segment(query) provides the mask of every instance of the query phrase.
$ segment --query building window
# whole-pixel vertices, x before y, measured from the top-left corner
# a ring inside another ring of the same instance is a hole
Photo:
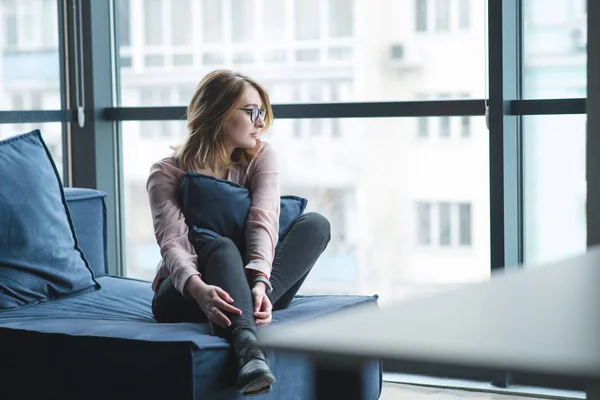
[[[12,95],[12,109],[15,110],[21,110],[25,109],[23,95],[21,94],[16,93]]]
[[[319,0],[297,0],[294,2],[295,8],[294,7],[295,25],[295,36],[296,40],[316,40],[320,38],[320,17],[321,9]]]
[[[285,2],[280,0],[263,0],[263,25],[264,39],[267,41],[273,41],[284,40],[286,35],[285,22]]]
[[[340,119],[330,119],[331,125],[331,136],[334,137],[340,137],[341,135],[341,123]]]
[[[144,30],[145,44],[151,46],[163,44],[163,29],[164,31],[162,12],[162,0],[145,0],[144,5]]]
[[[15,1],[4,2],[4,12],[5,34],[5,42],[7,47],[16,47],[18,43],[18,22],[16,8],[17,5]]]
[[[351,37],[353,33],[353,0],[329,0],[328,18],[329,22],[329,37]]]
[[[21,1],[12,0],[10,1],[0,1],[0,7],[3,18],[0,21],[3,32],[4,39],[4,43],[7,49],[21,49],[26,50],[49,49],[55,49],[58,45],[58,29],[57,2],[54,0]]]
[[[427,32],[427,21],[428,17],[427,10],[427,4],[428,0],[415,0],[415,30],[418,32]]]
[[[115,3],[117,3],[118,27],[119,41],[121,46],[131,46],[130,14],[130,0],[120,0]]]
[[[172,31],[171,40],[172,44],[176,46],[192,45],[192,34],[191,27],[192,29],[191,12],[191,0],[176,0],[171,3],[171,33]]]
[[[422,117],[417,119],[418,128],[417,129],[417,134],[419,138],[427,138],[429,135],[429,118],[425,117]]]
[[[446,32],[450,30],[450,21],[451,17],[450,12],[450,0],[436,0],[436,5],[435,9],[436,13],[436,31],[441,32]]]
[[[450,117],[448,116],[441,116],[443,117],[439,117],[439,136],[443,138],[449,138],[450,136]]]
[[[255,2],[252,0],[232,0],[231,9],[232,14],[231,18],[232,36],[232,41],[237,43],[242,42],[250,42],[254,40],[254,23],[256,19],[254,18]]]
[[[471,135],[471,123],[470,125],[471,118],[468,116],[462,116],[461,119],[461,137],[465,138],[469,138]]]
[[[450,207],[450,203],[440,203],[438,206],[438,222],[439,244],[441,246],[451,246],[451,222]]]
[[[439,247],[443,248],[454,247],[472,247],[472,219],[471,204],[466,202],[457,203],[445,202],[416,202],[416,236],[418,245],[426,247]]]
[[[458,13],[459,11],[458,20],[458,25],[460,30],[470,30],[470,0],[459,0],[458,7]]]
[[[57,46],[58,31],[57,4],[51,0],[46,0],[42,3],[41,20],[41,40],[43,48],[52,48]]]
[[[204,1],[203,4],[202,20],[203,32],[203,41],[208,44],[213,43],[219,43],[223,41],[223,31],[222,29],[223,13],[222,1]]]
[[[423,202],[418,202],[417,205],[417,240],[419,245],[427,246],[431,245],[432,240],[431,235],[431,203]]]
[[[471,234],[471,205],[468,203],[460,203],[459,206],[459,244],[462,246],[471,246],[472,241]]]

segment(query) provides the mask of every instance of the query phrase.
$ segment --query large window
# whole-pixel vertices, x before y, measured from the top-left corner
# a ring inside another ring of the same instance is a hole
[[[0,0],[0,55],[1,59],[0,76],[0,110],[26,110],[61,109],[58,43],[57,4],[56,0]]]
[[[128,3],[125,12],[130,21],[119,19],[127,31],[120,47],[121,59],[131,56],[131,62],[120,65],[122,106],[158,106],[187,105],[199,80],[208,70],[229,68],[247,73],[266,86],[274,104],[399,100],[424,100],[482,98],[485,91],[483,21],[470,15],[484,15],[483,3],[463,0],[378,0],[376,4],[355,0],[242,0],[204,1],[147,0]],[[456,283],[485,279],[489,277],[489,207],[488,140],[483,118],[468,116],[442,116],[426,118],[386,119],[305,119],[277,120],[267,137],[281,152],[283,192],[308,197],[309,209],[323,213],[332,223],[332,241],[301,290],[314,293],[378,292],[385,301]],[[159,256],[153,233],[145,186],[150,164],[169,154],[169,146],[182,140],[187,133],[184,121],[144,121],[122,123],[125,197],[126,274],[152,280]],[[430,203],[430,246],[421,246],[416,238],[425,236],[414,216],[416,202]],[[142,25],[133,15],[144,17]]]
[[[524,18],[523,94],[525,98],[558,98],[585,97],[587,80],[586,75],[587,21],[586,9],[588,0],[523,0]]]
[[[460,117],[452,117],[452,138],[424,141],[415,136],[421,118],[277,120],[266,137],[277,149],[283,161],[281,167],[282,192],[308,198],[308,211],[318,211],[331,220],[332,240],[302,288],[303,293],[380,293],[384,302],[419,294],[450,285],[487,279],[489,275],[489,194],[488,141],[483,117],[472,117],[473,133],[467,141],[460,136]],[[125,193],[125,218],[127,253],[127,275],[152,280],[160,255],[154,236],[145,184],[151,164],[171,153],[169,145],[179,143],[186,134],[185,121],[123,122],[123,166]],[[149,137],[147,131],[167,133]],[[424,205],[415,212],[415,203]],[[164,124],[171,124],[167,131]]]
[[[61,106],[58,40],[58,17],[56,0],[0,0],[0,111],[12,111],[59,110]],[[24,115],[22,123],[0,124],[0,139],[27,132],[34,129],[40,129],[60,172],[62,173],[62,124],[58,122],[54,123],[30,123]]]
[[[379,0],[372,2],[353,0],[195,0],[143,0],[125,2],[117,7],[119,26],[123,31],[120,49],[122,91],[139,90],[147,84],[184,85],[193,88],[205,73],[218,68],[228,68],[247,73],[269,87],[288,87],[289,97],[293,97],[293,86],[312,79],[325,88],[343,80],[350,89],[334,100],[327,96],[301,96],[296,102],[415,100],[415,93],[422,91],[429,93],[451,93],[451,99],[466,93],[470,98],[483,98],[485,91],[484,19],[470,17],[484,14],[483,2],[463,0]],[[141,105],[132,97],[122,97],[121,106]],[[173,99],[163,105],[185,105],[189,99]]]
[[[529,264],[541,264],[582,253],[586,250],[586,172],[585,127],[586,119],[584,115],[560,115],[558,116],[533,116],[524,118],[524,199],[525,261]]]

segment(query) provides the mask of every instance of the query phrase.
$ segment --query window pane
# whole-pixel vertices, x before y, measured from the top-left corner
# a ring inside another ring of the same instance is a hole
[[[50,123],[32,123],[10,124],[0,124],[0,140],[21,134],[29,132],[35,129],[39,129],[45,143],[48,148],[53,160],[62,179],[64,166],[63,162],[62,127],[62,123],[58,122],[54,122]]]
[[[192,41],[191,20],[192,16],[191,9],[191,0],[174,0],[172,5],[171,16],[172,40],[173,45],[181,46],[182,45],[190,45]]]
[[[354,0],[329,0],[329,6],[328,10],[329,18],[329,35],[332,37],[351,37],[353,30],[353,18],[352,16],[354,4]]]
[[[319,0],[294,0],[295,10],[295,38],[298,40],[312,40],[319,39],[320,35],[320,13],[321,9]]]
[[[2,14],[4,18],[5,32],[5,46],[9,48],[17,45],[18,41],[18,22],[16,2],[12,0],[3,0],[1,4],[2,4]]]
[[[120,0],[116,2],[117,8],[117,14],[119,26],[119,37],[121,46],[128,46],[131,44],[130,25],[130,0]]]
[[[428,21],[427,6],[428,0],[415,0],[415,30],[418,32],[423,32],[427,31],[427,19]]]
[[[163,35],[164,25],[162,9],[162,0],[145,0],[144,5],[144,18],[145,34],[144,36],[146,45],[159,45],[163,44]]]
[[[431,146],[425,141],[415,141],[417,125],[415,118],[336,119],[343,134],[336,137],[333,125],[323,120],[316,135],[308,131],[301,137],[296,137],[294,127],[300,120],[276,120],[266,137],[278,150],[281,166],[282,195],[298,195],[308,199],[307,212],[316,211],[327,217],[331,223],[332,234],[330,243],[303,285],[302,293],[379,293],[385,301],[409,297],[446,289],[464,283],[489,279],[489,191],[488,136],[483,117],[473,117],[473,133],[468,142],[462,139],[452,144],[447,140]],[[143,137],[139,122],[122,122],[125,205],[124,209],[128,275],[152,280],[159,258],[159,251],[155,241],[145,186],[150,164],[172,153],[168,146],[180,142],[186,135],[185,122],[167,121],[172,124],[167,131],[162,124],[166,121],[145,121],[158,127],[152,131],[170,133],[166,136]],[[288,101],[283,88],[274,86],[272,90],[277,98]],[[394,146],[381,146],[392,142]]]
[[[524,149],[523,153],[524,167],[524,215],[525,237],[525,258],[527,264],[540,264],[585,252],[586,248],[586,147],[586,115],[561,115],[557,116],[524,116]]]
[[[130,25],[132,30],[131,38],[140,38],[120,53],[124,57],[132,57],[132,67],[125,67],[120,80],[121,90],[147,85],[171,75],[175,67],[186,65],[186,73],[177,73],[176,81],[194,88],[207,72],[219,68],[233,69],[249,75],[267,87],[284,82],[299,82],[316,81],[324,86],[324,91],[341,81],[348,84],[349,90],[335,102],[414,100],[418,92],[429,99],[438,99],[441,92],[447,94],[447,99],[470,98],[483,98],[485,93],[485,78],[484,23],[483,18],[470,18],[468,30],[461,30],[461,15],[457,0],[404,1],[308,0],[273,0],[193,1],[187,0],[182,3],[174,1],[163,1],[162,23],[148,32],[135,17],[145,15],[144,1],[130,1]],[[179,25],[175,23],[190,2],[193,18],[192,32],[188,35],[187,18]],[[174,46],[188,43],[197,33],[199,43],[183,53]],[[484,2],[470,2],[472,15],[484,15]],[[433,136],[440,129],[433,119],[430,127]],[[138,106],[125,102],[126,96],[122,96],[121,106]],[[149,47],[144,43],[160,43],[160,48]],[[416,19],[421,20],[422,28],[415,27]],[[418,29],[426,30],[427,34],[415,34]],[[187,55],[183,61],[174,55]],[[163,34],[162,30],[168,28],[171,34]],[[168,43],[164,42],[170,35],[173,39]],[[299,102],[309,101],[305,96]],[[326,96],[320,102],[330,101]]]
[[[451,243],[451,235],[450,212],[450,203],[440,203],[438,206],[438,215],[439,225],[439,244],[442,246],[449,246]]]
[[[461,246],[471,246],[471,204],[459,204],[459,217],[460,225],[459,242]]]
[[[253,0],[232,0],[232,7],[231,11],[232,13],[232,38],[233,42],[250,42],[254,40],[254,32],[253,25],[255,21],[254,12],[256,5]]]
[[[439,127],[439,136],[443,138],[450,137],[450,118],[452,117],[443,116],[442,117],[438,117]]]
[[[263,40],[268,41],[280,41],[285,40],[286,31],[285,26],[285,5],[283,1],[279,0],[263,0],[264,13],[264,25],[263,23],[264,35]]]
[[[450,0],[435,0],[436,10],[436,31],[441,32],[450,30]]]
[[[560,98],[585,97],[587,90],[587,29],[586,0],[524,0],[523,5],[524,10],[523,49],[523,95],[527,98]]]
[[[417,133],[419,138],[427,138],[429,135],[429,119],[426,117],[422,118],[417,119],[418,128]]]
[[[461,122],[461,133],[462,137],[469,137],[470,135],[470,117],[466,116],[463,116],[460,118]]]
[[[223,40],[223,7],[221,1],[203,1],[202,15],[203,37],[203,42],[209,44],[218,43]]]
[[[470,9],[471,5],[470,0],[459,0],[458,6],[459,18],[458,24],[460,30],[468,30],[470,27]]]
[[[431,203],[419,202],[417,205],[417,229],[418,245],[430,245],[432,241],[431,240]]]
[[[120,223],[125,227],[126,263],[126,276],[149,280],[153,279],[160,256],[160,252],[154,234],[147,193],[145,185],[151,165],[155,162],[171,154],[170,145],[178,143],[187,134],[186,121],[126,121],[121,123],[122,138],[124,203],[124,220]],[[156,90],[153,95],[160,99],[161,90]]]
[[[4,110],[61,109],[60,93],[60,76],[58,44],[57,4],[55,0],[0,0],[0,65],[0,109]]]

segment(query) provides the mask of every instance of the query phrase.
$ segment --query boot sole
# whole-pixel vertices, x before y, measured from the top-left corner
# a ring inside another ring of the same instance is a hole
[[[266,393],[268,392],[261,389],[266,389],[270,392],[272,388],[270,386],[275,383],[276,380],[272,373],[263,370],[247,375],[242,381],[238,381],[238,390],[245,395],[256,395]]]

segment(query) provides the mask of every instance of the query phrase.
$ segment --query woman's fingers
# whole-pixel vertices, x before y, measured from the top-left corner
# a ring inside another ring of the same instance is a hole
[[[221,310],[235,314],[241,315],[243,313],[242,312],[239,308],[235,307],[221,299],[219,299],[214,301],[214,304]]]
[[[266,326],[270,324],[272,320],[272,318],[270,315],[269,317],[262,319],[256,319],[255,321],[258,326]]]
[[[264,319],[268,318],[271,314],[271,312],[267,311],[258,311],[260,312],[255,312],[254,315],[257,320],[260,319]]]
[[[234,300],[230,297],[228,293],[219,287],[215,286],[214,288],[216,293],[219,295],[218,296],[229,303],[233,303]]]
[[[212,317],[210,318],[212,322],[224,328],[230,327],[231,323],[231,322],[227,316],[221,311],[217,308],[215,308]]]

